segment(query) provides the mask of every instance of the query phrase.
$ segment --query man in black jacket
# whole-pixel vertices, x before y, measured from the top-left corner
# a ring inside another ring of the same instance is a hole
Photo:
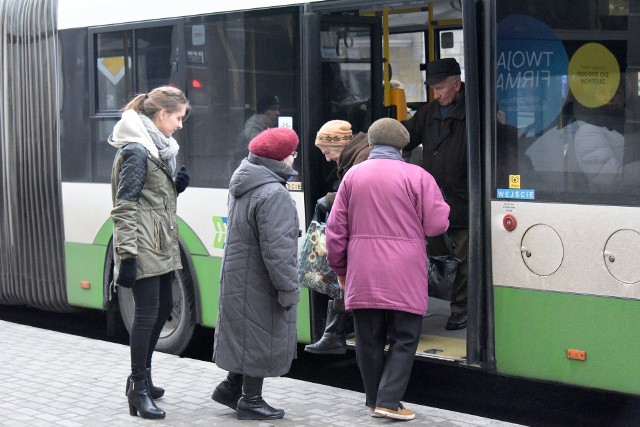
[[[427,63],[427,71],[426,84],[433,90],[434,100],[419,109],[413,117],[403,123],[410,133],[410,142],[404,151],[410,151],[421,144],[423,148],[423,166],[434,178],[443,191],[447,201],[451,208],[449,233],[450,233],[455,255],[461,261],[456,282],[457,291],[455,300],[451,302],[451,314],[445,329],[453,330],[466,328],[467,321],[468,232],[469,217],[468,198],[467,149],[464,84],[461,80],[461,69],[455,58],[444,58]],[[441,237],[428,239],[429,253],[433,255],[442,255],[448,253]]]

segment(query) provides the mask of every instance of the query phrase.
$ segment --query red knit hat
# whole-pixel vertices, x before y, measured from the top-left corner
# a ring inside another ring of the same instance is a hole
[[[297,134],[291,128],[269,128],[263,131],[251,140],[248,146],[249,151],[255,155],[281,161],[293,153],[297,148],[299,141]]]

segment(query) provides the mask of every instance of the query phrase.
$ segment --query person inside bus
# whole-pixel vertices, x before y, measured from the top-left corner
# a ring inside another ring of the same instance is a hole
[[[352,127],[349,122],[341,120],[331,120],[324,124],[316,134],[315,144],[321,151],[328,162],[336,162],[337,166],[336,174],[339,182],[351,167],[364,161],[368,158],[370,151],[367,134],[359,131],[356,135],[352,135]],[[352,316],[344,310],[344,301],[341,297],[328,302],[325,330],[320,340],[313,344],[305,346],[305,351],[317,354],[346,354],[346,337],[348,326],[351,322]],[[336,192],[329,192],[317,201],[317,208],[327,217],[335,200]]]
[[[274,128],[278,126],[278,118],[280,115],[279,107],[281,102],[277,96],[269,94],[265,94],[258,99],[256,109],[256,113],[250,116],[245,122],[243,131],[239,135],[236,145],[236,158],[238,161],[246,157],[248,153],[247,149],[249,142],[265,129],[270,128]]]
[[[296,326],[296,305],[300,299],[297,275],[297,259],[299,223],[296,207],[285,185],[286,181],[298,173],[292,168],[299,140],[297,134],[290,128],[265,129],[248,144],[249,154],[232,175],[229,187],[227,235],[225,240],[220,281],[219,309],[214,338],[213,359],[217,366],[228,371],[228,376],[213,390],[212,399],[237,411],[237,418],[241,420],[258,420],[279,419],[284,416],[284,410],[271,407],[261,398],[264,377],[276,377],[287,373],[296,354],[297,337]]]
[[[146,94],[139,94],[124,107],[121,120],[116,124],[107,142],[117,149],[112,170],[112,195],[113,207],[111,214],[114,226],[113,239],[116,285],[132,289],[135,305],[135,315],[130,335],[131,373],[126,383],[126,392],[131,416],[139,413],[142,418],[157,419],[165,418],[165,412],[157,407],[154,400],[163,396],[164,390],[154,385],[151,376],[151,359],[161,331],[173,308],[172,285],[175,270],[182,269],[178,239],[176,208],[177,196],[189,185],[189,177],[184,166],[178,169],[175,161],[180,147],[171,134],[180,129],[190,108],[188,100],[179,89],[172,87],[159,87]]]
[[[408,120],[403,122],[410,135],[410,142],[405,150],[410,151],[422,144],[423,150],[423,168],[432,175],[442,190],[451,208],[450,225],[449,231],[455,255],[461,261],[456,280],[456,298],[450,304],[451,314],[445,327],[449,330],[464,329],[467,324],[467,295],[469,219],[468,193],[466,120],[464,84],[461,80],[461,69],[455,58],[445,58],[428,62],[427,69],[426,84],[433,90],[434,100],[423,106]],[[441,237],[427,239],[430,253],[434,255],[446,255],[448,251]]]
[[[343,179],[327,222],[326,243],[329,264],[336,273],[345,294],[345,307],[353,312],[356,338],[356,358],[364,384],[367,406],[372,417],[387,417],[399,420],[412,420],[416,415],[400,403],[408,384],[422,329],[422,321],[427,309],[427,253],[425,249],[425,236],[436,236],[445,232],[449,224],[449,209],[434,178],[421,167],[403,161],[401,151],[409,142],[409,133],[399,121],[389,118],[382,118],[373,123],[367,133],[372,148],[368,160],[352,167]],[[385,345],[390,345],[385,357]]]
[[[586,181],[586,191],[593,193],[617,193],[622,191],[637,192],[640,175],[640,161],[629,161],[625,157],[625,139],[624,135],[625,115],[625,99],[624,82],[622,78],[618,88],[610,100],[600,107],[589,108],[576,101],[574,107],[574,112],[577,123],[577,129],[574,136],[573,147],[575,161]]]

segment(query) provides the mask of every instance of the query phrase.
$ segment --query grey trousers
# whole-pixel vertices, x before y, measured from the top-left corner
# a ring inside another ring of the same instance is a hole
[[[422,316],[401,311],[373,309],[353,309],[356,341],[356,358],[364,383],[367,407],[383,407],[389,409],[397,410],[408,385],[414,359],[422,329]],[[389,349],[385,357],[384,350],[388,338],[389,344]]]

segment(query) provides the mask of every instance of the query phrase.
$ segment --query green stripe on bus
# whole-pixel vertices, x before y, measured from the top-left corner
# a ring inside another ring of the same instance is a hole
[[[104,309],[103,276],[105,259],[107,248],[105,245],[95,245],[65,242],[65,257],[67,296],[70,305],[88,308],[99,309]]]
[[[108,218],[98,232],[95,237],[93,243],[96,245],[102,245],[107,246],[112,238],[113,232],[113,222],[111,218]]]
[[[640,393],[640,368],[634,356],[640,353],[640,342],[635,325],[640,324],[640,301],[606,297],[500,287],[495,287],[495,330],[497,371],[502,374],[605,389],[627,393]],[[586,361],[581,361],[567,358],[567,348],[586,351]]]
[[[194,255],[191,259],[199,286],[199,290],[201,309],[201,323],[203,326],[214,327],[217,317],[218,309],[219,287],[219,283],[221,263],[221,258],[215,258],[207,256],[202,256]]]
[[[219,292],[220,286],[219,282],[222,260],[221,258],[217,258],[205,256],[192,256],[192,262],[199,285],[199,289],[201,308],[201,325],[214,328],[217,319]],[[309,343],[311,338],[310,318],[309,291],[305,288],[300,288],[300,301],[297,306],[297,327],[298,341],[302,343]]]

